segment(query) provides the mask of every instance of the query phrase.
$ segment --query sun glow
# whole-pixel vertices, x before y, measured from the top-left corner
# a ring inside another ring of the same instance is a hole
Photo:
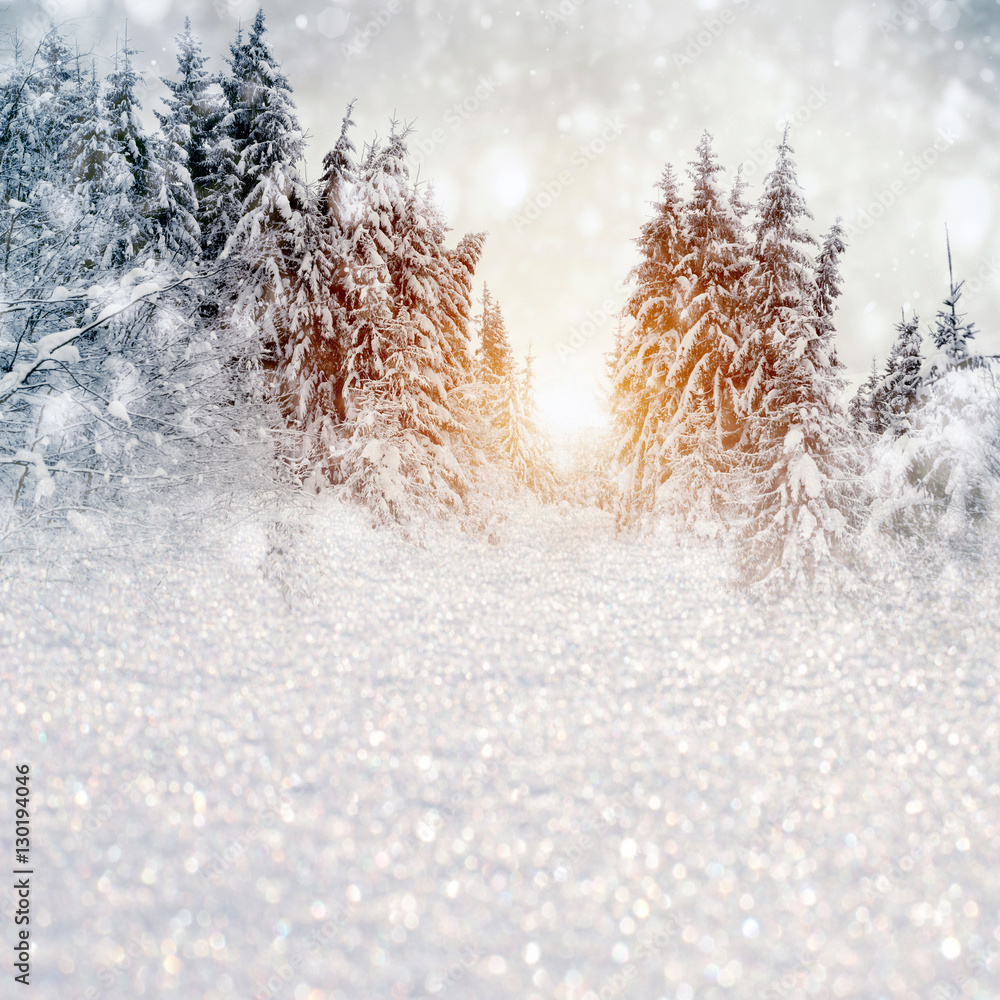
[[[587,384],[568,383],[540,384],[537,389],[539,420],[544,430],[562,435],[568,433],[593,428],[598,429],[607,425],[607,417],[593,387]]]

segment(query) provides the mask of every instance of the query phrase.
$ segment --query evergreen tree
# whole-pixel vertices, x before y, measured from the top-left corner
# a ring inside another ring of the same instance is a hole
[[[944,301],[944,308],[938,312],[932,335],[932,340],[938,356],[931,359],[931,371],[940,371],[947,368],[970,364],[975,365],[980,363],[978,359],[971,355],[968,342],[974,338],[976,333],[974,324],[965,322],[964,315],[957,310],[961,298],[963,282],[955,284],[953,274],[950,240],[946,235],[947,251],[949,271],[949,292]]]
[[[245,220],[242,224],[250,240],[265,223],[284,219],[305,201],[297,167],[303,157],[304,143],[287,77],[283,74],[268,45],[263,10],[259,10],[245,42],[241,35],[231,47],[230,72],[219,80],[230,111],[225,120],[226,133],[237,160],[237,171],[241,182],[237,197]]]
[[[512,366],[502,374],[499,384],[499,405],[494,415],[498,451],[509,464],[515,479],[533,491],[540,500],[551,500],[554,494],[555,477],[547,450],[547,443],[538,426],[534,392],[533,356],[529,352],[520,376]]]
[[[657,186],[661,196],[651,219],[644,223],[636,242],[642,260],[628,276],[634,287],[623,310],[623,320],[630,320],[628,328],[619,327],[609,366],[615,444],[614,449],[615,464],[621,469],[617,517],[619,528],[634,524],[652,512],[659,483],[670,471],[669,454],[664,455],[664,438],[677,411],[679,395],[676,386],[669,380],[684,333],[683,316],[692,279],[683,267],[687,251],[683,214],[683,204],[673,166],[667,164]]]
[[[530,424],[525,409],[522,386],[514,373],[507,373],[500,382],[501,406],[496,416],[499,450],[510,463],[515,479],[526,485],[532,485],[535,477],[536,463],[540,457],[535,447],[537,428]]]
[[[241,32],[231,48],[230,70],[220,81],[228,110],[220,126],[225,137],[216,155],[221,174],[213,179],[220,183],[218,204],[210,210],[212,217],[209,241],[221,241],[237,200],[239,217],[228,235],[221,256],[230,260],[228,296],[236,298],[233,313],[259,331],[258,346],[260,364],[280,365],[282,332],[290,311],[295,309],[293,283],[316,228],[314,201],[299,172],[304,144],[288,82],[267,44],[264,14],[260,9],[245,40]]]
[[[201,201],[207,193],[210,176],[208,157],[212,125],[218,114],[218,103],[210,93],[212,79],[204,68],[207,59],[201,53],[200,43],[191,32],[190,18],[186,18],[184,31],[176,37],[178,70],[178,80],[162,79],[170,94],[165,100],[167,113],[156,112],[162,135],[159,145],[159,187],[157,221],[162,231],[166,249],[189,259],[197,256],[200,248],[202,208]]]
[[[474,368],[479,429],[479,437],[486,453],[494,460],[503,461],[504,457],[497,435],[497,428],[503,421],[508,403],[508,391],[515,380],[515,363],[501,308],[484,283],[482,309],[478,319],[478,347],[475,354]]]
[[[205,161],[206,177],[205,190],[198,202],[202,249],[204,256],[211,260],[217,260],[223,255],[230,238],[236,230],[242,216],[241,192],[242,180],[239,171],[239,155],[228,133],[227,124],[229,120],[228,110],[214,120],[206,145]]]
[[[844,390],[843,376],[844,367],[837,357],[835,341],[835,326],[832,317],[837,307],[836,300],[840,297],[842,280],[839,269],[839,260],[846,250],[845,235],[841,218],[839,216],[824,237],[816,262],[815,285],[817,294],[815,308],[819,337],[810,342],[812,359],[819,370],[826,370],[839,379],[834,389],[838,394]]]
[[[820,296],[814,276],[816,269],[807,249],[815,241],[802,227],[802,219],[811,218],[799,188],[786,131],[774,170],[767,176],[758,205],[753,254],[758,264],[750,285],[750,333],[736,359],[742,378],[745,427],[743,465],[749,476],[745,483],[750,514],[739,533],[739,561],[743,582],[765,588],[808,581],[831,556],[842,553],[853,517],[852,488],[853,471],[845,460],[850,452],[837,399],[837,371],[826,363],[820,342],[830,336],[816,311]]]
[[[842,219],[838,217],[825,236],[816,259],[816,268],[815,277],[816,297],[815,312],[820,317],[832,317],[836,307],[836,299],[840,297],[842,280],[839,269],[839,260],[846,248]]]
[[[104,101],[111,128],[111,138],[127,167],[129,176],[127,187],[133,219],[127,239],[130,246],[124,251],[126,256],[131,256],[150,238],[150,227],[147,220],[152,213],[152,202],[156,195],[155,175],[150,142],[143,129],[139,114],[141,107],[136,91],[141,79],[131,63],[136,50],[129,48],[127,36],[116,55],[114,69],[107,77]]]
[[[368,300],[365,273],[354,242],[359,226],[358,169],[354,159],[355,150],[349,134],[353,125],[351,104],[343,119],[340,135],[333,149],[325,155],[317,202],[305,218],[302,251],[279,328],[281,380],[279,393],[287,419],[302,432],[300,459],[317,484],[337,477],[332,464],[338,426],[346,419],[345,386],[348,354],[355,340],[354,327]]]
[[[345,389],[379,379],[385,375],[384,361],[389,344],[396,339],[396,333],[389,330],[395,314],[394,292],[399,286],[392,271],[397,255],[397,236],[406,212],[410,182],[406,156],[406,130],[399,132],[394,121],[386,145],[375,142],[367,147],[360,166],[357,195],[358,221],[351,238],[351,246],[355,262],[355,293],[348,303],[356,321],[346,363],[347,375]]]
[[[43,184],[62,185],[70,174],[69,165],[61,154],[67,135],[81,118],[93,115],[93,106],[86,107],[87,98],[96,97],[78,84],[74,59],[63,37],[54,28],[40,42],[31,59],[27,61],[16,55],[13,67],[0,92],[0,189],[5,199],[27,202]]]
[[[710,134],[704,132],[688,171],[694,192],[685,213],[686,256],[682,267],[693,278],[684,315],[685,332],[667,379],[678,400],[670,434],[673,470],[670,477],[668,505],[713,534],[723,521],[729,500],[723,481],[731,459],[727,452],[739,439],[738,401],[730,379],[730,370],[742,338],[740,316],[743,281],[748,268],[740,212],[725,195],[716,176],[723,171],[712,148]],[[735,191],[737,206],[741,206],[742,186],[738,181]]]
[[[914,315],[909,322],[904,318],[896,326],[897,336],[888,358],[885,371],[872,393],[872,415],[870,426],[873,432],[880,435],[887,432],[896,439],[910,430],[910,415],[916,404],[922,380],[921,373],[922,368],[921,341],[918,316]]]
[[[52,97],[59,95],[74,78],[73,68],[75,61],[73,54],[65,40],[56,29],[52,29],[42,39],[36,51],[35,62],[37,68],[29,77],[29,86],[36,95],[48,94]]]
[[[244,244],[253,243],[267,226],[280,226],[281,218],[287,219],[307,201],[296,169],[305,148],[289,84],[266,41],[266,26],[263,11],[259,10],[247,37],[240,27],[226,62],[230,69],[217,78],[223,94],[223,105],[219,114],[209,119],[213,127],[209,137],[206,164],[208,180],[202,224],[207,253],[213,257],[222,255],[233,238]]]
[[[908,533],[916,531],[925,541],[938,537],[954,540],[967,539],[969,529],[998,509],[1000,472],[1000,401],[987,367],[963,367],[948,368],[919,388],[916,406],[909,416],[909,429],[899,438],[887,460],[889,471],[902,469],[902,481],[891,483],[891,494],[902,499],[895,504],[900,513],[893,520],[894,525]]]
[[[904,476],[890,488],[909,502],[894,519],[895,526],[927,536],[956,540],[997,508],[1000,477],[1000,401],[993,374],[985,359],[970,350],[969,343],[977,331],[958,310],[962,284],[954,281],[949,244],[949,291],[932,331],[933,352],[918,371],[919,345],[915,319],[902,335],[898,356],[890,359],[890,371],[897,371],[892,398],[901,412],[890,411],[900,436],[885,460],[890,475],[900,469]]]
[[[860,385],[849,403],[848,413],[853,426],[860,430],[878,434],[882,432],[876,429],[877,424],[873,408],[874,397],[881,380],[878,370],[876,359],[873,357],[868,378]]]
[[[399,130],[394,123],[385,146],[373,143],[362,162],[357,195],[359,221],[350,239],[357,278],[348,298],[357,295],[345,386],[344,450],[339,472],[346,492],[370,507],[376,518],[414,526],[420,511],[462,510],[473,482],[462,397],[471,374],[468,324],[472,270],[478,261],[483,236],[466,237],[454,253],[443,246],[444,227],[436,208],[410,183],[406,155],[407,129]]]
[[[480,321],[480,342],[477,355],[479,376],[484,383],[495,383],[513,374],[514,364],[513,354],[500,307],[492,297],[488,288],[484,283],[483,296],[483,306]]]
[[[148,244],[149,229],[134,202],[135,184],[131,166],[106,104],[99,99],[99,84],[93,71],[88,89],[95,101],[93,112],[73,127],[68,138],[66,153],[72,165],[71,176],[74,194],[84,215],[79,235],[84,267],[114,270],[135,259]]]

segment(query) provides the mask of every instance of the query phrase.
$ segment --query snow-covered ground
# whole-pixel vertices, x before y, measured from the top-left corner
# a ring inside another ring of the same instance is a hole
[[[499,545],[447,533],[422,549],[366,528],[359,512],[320,506],[286,541],[287,556],[267,556],[267,532],[253,524],[161,540],[143,549],[4,579],[0,602],[2,817],[13,817],[14,764],[30,762],[33,776],[33,985],[25,996],[55,1000],[137,997],[394,1000],[425,995],[453,1000],[762,997],[914,998],[1000,995],[1000,717],[997,702],[1000,597],[988,571],[946,600],[847,600],[835,605],[757,605],[732,592],[717,552],[670,538],[616,540],[610,516],[589,509],[518,508],[502,527]],[[14,995],[10,889],[2,891],[4,995]],[[282,587],[260,573],[261,562],[286,568]],[[94,554],[120,543],[114,532],[88,543]],[[12,822],[5,821],[0,844],[11,858]]]

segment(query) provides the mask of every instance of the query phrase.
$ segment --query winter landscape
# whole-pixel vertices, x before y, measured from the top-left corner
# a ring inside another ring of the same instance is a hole
[[[996,326],[996,80],[1000,9],[984,1],[868,5],[540,2],[517,9],[414,0],[303,7],[44,0],[7,9],[0,95],[0,711],[3,997],[259,1000],[847,998],[913,1000],[1000,996],[1000,580],[1000,338]]]

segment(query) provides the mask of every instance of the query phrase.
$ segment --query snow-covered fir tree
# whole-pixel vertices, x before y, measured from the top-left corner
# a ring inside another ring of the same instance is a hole
[[[493,458],[500,460],[502,453],[498,447],[496,428],[501,420],[506,401],[508,384],[516,381],[514,357],[501,307],[484,283],[482,297],[482,308],[476,319],[477,345],[474,356],[475,394],[476,407],[479,420],[479,437],[486,452]]]
[[[816,261],[815,279],[816,297],[815,309],[818,317],[831,318],[836,308],[836,301],[841,294],[842,279],[839,267],[839,260],[846,250],[846,236],[843,226],[842,219],[838,217],[824,237]]]
[[[868,377],[859,386],[848,405],[848,413],[852,427],[862,433],[881,433],[875,430],[876,420],[873,409],[873,400],[881,379],[878,369],[877,360],[873,357]]]
[[[413,525],[423,513],[445,510],[461,511],[474,482],[473,455],[463,418],[472,377],[469,329],[472,272],[478,261],[483,239],[478,233],[464,238],[454,252],[444,246],[445,227],[433,202],[410,182],[406,143],[408,131],[393,124],[387,143],[370,146],[359,169],[359,222],[350,239],[357,262],[353,273],[362,283],[346,358],[344,448],[339,470],[346,492],[368,506],[379,520]]]
[[[548,500],[554,496],[555,480],[548,441],[539,428],[534,387],[534,358],[530,351],[519,371],[510,342],[500,304],[484,285],[482,311],[479,317],[479,341],[475,365],[475,396],[478,401],[478,428],[479,438],[488,456],[509,470],[517,482],[529,488],[541,499]]]
[[[345,420],[345,385],[348,369],[347,360],[361,315],[378,299],[376,284],[368,296],[367,271],[357,246],[366,239],[360,224],[359,179],[350,129],[354,126],[351,104],[344,115],[338,141],[326,155],[316,197],[304,215],[301,248],[285,307],[276,318],[280,380],[276,388],[287,420],[300,436],[293,454],[315,486],[336,478],[332,465],[338,426]]]
[[[267,42],[264,13],[259,9],[246,40],[241,33],[231,46],[230,71],[219,79],[229,109],[222,123],[227,144],[221,162],[233,163],[227,158],[234,157],[239,189],[232,191],[230,176],[221,194],[222,202],[234,195],[239,205],[239,217],[228,237],[222,256],[231,257],[240,276],[237,311],[263,328],[264,350],[277,352],[277,335],[266,315],[271,308],[281,312],[290,308],[285,292],[303,254],[305,220],[312,208],[310,194],[300,173],[304,142],[289,84]]]
[[[756,267],[749,284],[748,335],[735,358],[734,369],[740,380],[744,429],[741,469],[749,515],[739,529],[737,553],[743,582],[763,589],[810,581],[821,566],[844,551],[855,510],[852,495],[856,476],[846,458],[851,454],[838,401],[839,373],[823,343],[831,337],[817,314],[818,292],[815,265],[808,249],[816,243],[801,223],[811,217],[798,184],[786,130],[774,169],[767,175],[758,204],[753,251]]]
[[[142,225],[132,198],[133,178],[125,155],[115,138],[113,124],[99,96],[99,84],[93,71],[88,90],[94,99],[94,111],[87,117],[76,123],[70,133],[64,150],[71,165],[70,181],[81,212],[80,245],[84,253],[84,265],[89,268],[97,266],[108,269],[122,266],[136,257],[148,243],[146,227]]]
[[[116,53],[114,69],[107,77],[104,101],[113,147],[124,165],[126,173],[113,179],[120,193],[114,213],[116,226],[111,250],[114,262],[119,265],[132,259],[160,235],[153,219],[157,197],[156,176],[150,140],[143,128],[140,116],[141,104],[136,91],[142,79],[131,62],[136,50],[129,48],[127,36]]]
[[[684,267],[687,250],[683,218],[684,208],[674,168],[668,164],[657,185],[661,199],[655,204],[653,217],[643,224],[636,242],[641,259],[628,276],[634,287],[623,310],[623,322],[616,334],[615,348],[608,362],[612,388],[610,401],[614,426],[614,462],[620,470],[617,517],[619,529],[639,523],[652,513],[660,483],[669,472],[666,438],[678,409],[678,389],[670,380],[684,333],[683,320],[691,279]]]
[[[258,234],[274,193],[256,190],[262,179],[268,176],[280,186],[286,180],[298,181],[297,176],[287,177],[281,168],[294,167],[302,156],[303,144],[289,84],[267,43],[265,18],[260,9],[246,37],[241,24],[225,62],[230,69],[212,79],[222,90],[221,107],[206,120],[205,193],[200,199],[203,243],[207,257],[218,258],[231,250],[238,231],[243,246]]]
[[[516,480],[530,489],[540,500],[552,500],[556,483],[547,441],[539,428],[534,389],[533,356],[529,350],[520,374],[511,368],[503,375],[499,384],[499,405],[493,416],[498,450],[510,466]]]
[[[291,207],[302,201],[302,183],[298,169],[304,150],[304,142],[289,82],[268,45],[264,11],[259,9],[245,42],[241,35],[231,47],[230,72],[219,79],[228,105],[225,128],[237,159],[237,168],[241,183],[238,198],[245,220],[240,225],[249,230],[245,235],[249,239],[277,213],[287,220]]]
[[[664,503],[706,533],[714,534],[725,521],[729,500],[724,483],[730,463],[729,451],[741,437],[737,398],[730,379],[730,368],[742,338],[740,314],[744,280],[749,267],[741,219],[742,186],[734,188],[738,206],[736,210],[717,178],[723,170],[712,148],[712,136],[704,132],[688,171],[694,190],[685,213],[686,254],[682,266],[692,280],[683,319],[684,335],[666,380],[678,400],[669,435],[671,473],[666,485]]]
[[[914,314],[910,320],[902,319],[896,327],[897,336],[889,355],[884,372],[871,391],[871,417],[869,423],[870,428],[877,436],[889,432],[894,439],[910,431],[910,415],[916,405],[922,380],[921,374],[923,363],[918,315]]]
[[[479,345],[476,353],[478,378],[486,384],[497,381],[513,373],[515,362],[501,309],[489,291],[488,286],[484,285],[482,310],[479,321]]]
[[[843,378],[845,367],[838,357],[836,348],[834,315],[841,292],[842,279],[839,267],[840,258],[846,252],[845,233],[842,220],[839,216],[824,236],[816,260],[815,280],[816,294],[815,311],[819,336],[810,340],[808,347],[811,359],[817,369],[829,373],[831,391],[841,397],[847,385]]]
[[[892,445],[880,454],[880,470],[888,501],[882,504],[893,513],[888,521],[897,528],[927,539],[966,540],[968,530],[997,510],[1000,481],[1000,402],[995,373],[988,361],[969,346],[976,328],[960,311],[962,284],[954,281],[949,244],[949,290],[931,332],[931,350],[919,369],[919,338],[915,320],[902,327],[886,372],[884,412]]]
[[[158,144],[158,186],[156,218],[166,250],[191,260],[200,254],[202,206],[201,201],[207,194],[210,175],[208,160],[210,135],[218,113],[219,102],[212,93],[212,79],[205,69],[207,58],[202,55],[200,43],[192,33],[190,19],[186,17],[184,31],[176,37],[178,78],[161,80],[170,92],[165,100],[166,112],[156,112],[161,134]]]
[[[943,308],[938,311],[932,334],[932,340],[937,356],[930,358],[929,369],[931,373],[961,366],[979,366],[982,362],[971,350],[969,343],[976,335],[975,323],[968,322],[958,308],[964,282],[955,283],[954,279],[950,239],[946,232],[946,243],[949,273],[949,291],[944,301]]]

